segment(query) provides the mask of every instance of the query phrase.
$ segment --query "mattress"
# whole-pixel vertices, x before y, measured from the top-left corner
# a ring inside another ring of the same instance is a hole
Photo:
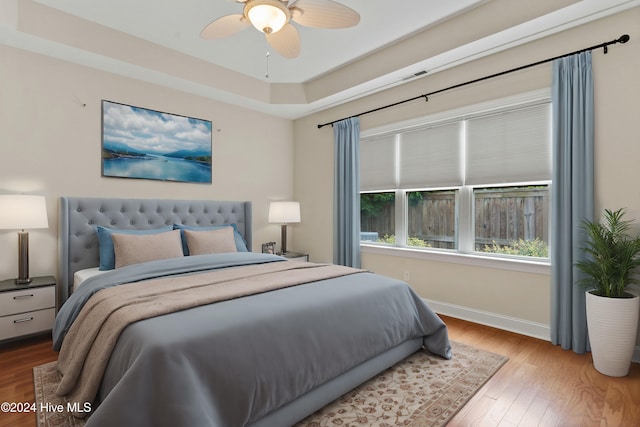
[[[93,268],[90,268],[79,270],[74,273],[73,286],[74,293],[82,284],[85,280],[91,277],[104,273],[104,271],[100,271],[98,266]]]

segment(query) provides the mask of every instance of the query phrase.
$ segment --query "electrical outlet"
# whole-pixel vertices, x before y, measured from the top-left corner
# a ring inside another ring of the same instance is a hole
[[[410,275],[409,271],[404,271],[404,281],[409,282],[410,279]]]

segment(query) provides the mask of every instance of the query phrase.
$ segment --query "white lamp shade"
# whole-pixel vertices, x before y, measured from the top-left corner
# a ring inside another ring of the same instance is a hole
[[[298,223],[301,221],[300,212],[300,206],[299,202],[271,202],[269,212],[268,221],[271,223],[279,223],[283,224],[292,223]]]
[[[45,197],[37,195],[0,195],[0,229],[25,229],[48,228],[48,222]]]

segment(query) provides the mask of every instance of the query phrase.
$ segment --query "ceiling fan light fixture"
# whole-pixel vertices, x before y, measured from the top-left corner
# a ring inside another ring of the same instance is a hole
[[[279,0],[253,0],[246,3],[244,11],[245,15],[256,29],[266,34],[277,33],[287,23],[290,17],[289,9]]]

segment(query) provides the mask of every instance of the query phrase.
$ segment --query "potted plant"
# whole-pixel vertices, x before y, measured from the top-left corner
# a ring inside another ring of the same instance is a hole
[[[597,370],[605,375],[618,377],[628,375],[636,341],[640,306],[640,297],[629,293],[628,286],[639,281],[632,275],[640,265],[640,237],[631,237],[628,233],[631,221],[624,220],[625,208],[614,211],[606,209],[601,222],[584,221],[583,227],[587,233],[588,240],[584,249],[588,255],[587,259],[577,262],[575,266],[586,274],[579,283],[588,288],[586,295],[586,308],[588,332],[594,365]]]

